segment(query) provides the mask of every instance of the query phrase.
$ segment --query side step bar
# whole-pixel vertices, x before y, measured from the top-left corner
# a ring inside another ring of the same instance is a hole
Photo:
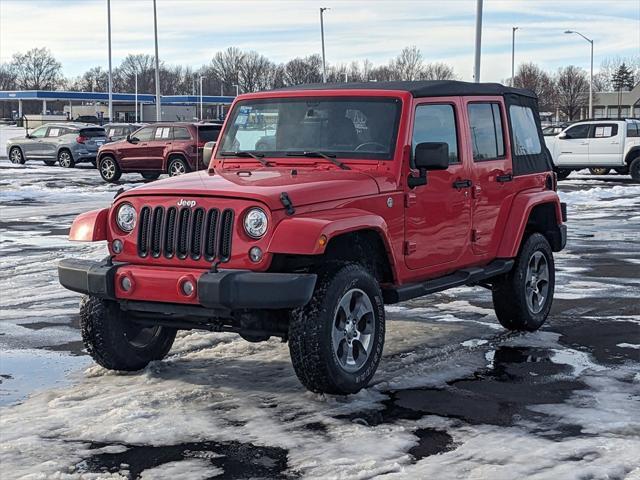
[[[510,271],[514,264],[514,260],[496,260],[483,267],[466,268],[444,276],[418,283],[414,283],[391,288],[385,288],[383,291],[383,297],[385,304],[393,304],[451,288],[465,285],[469,286],[477,284],[492,277],[506,273]]]

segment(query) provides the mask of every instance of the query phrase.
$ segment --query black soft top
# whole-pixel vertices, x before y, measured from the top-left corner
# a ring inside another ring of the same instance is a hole
[[[508,87],[498,83],[477,83],[448,80],[434,80],[430,81],[400,81],[378,82],[340,83],[328,83],[306,84],[284,88],[279,90],[340,90],[347,89],[388,90],[405,91],[417,98],[426,97],[475,95],[482,96],[491,96],[511,94],[528,97],[536,98],[535,93],[530,90]]]

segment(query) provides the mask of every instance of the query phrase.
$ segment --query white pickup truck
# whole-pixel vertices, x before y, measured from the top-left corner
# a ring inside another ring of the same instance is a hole
[[[555,136],[545,137],[546,144],[551,153],[558,179],[563,180],[573,171],[588,168],[592,174],[605,175],[613,169],[620,174],[630,174],[635,181],[640,181],[640,120],[632,119],[602,119],[576,122]]]

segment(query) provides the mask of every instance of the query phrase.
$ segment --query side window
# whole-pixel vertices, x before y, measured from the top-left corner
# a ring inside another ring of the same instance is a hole
[[[63,129],[59,127],[50,127],[48,130],[46,137],[56,137],[60,136],[64,134]]]
[[[517,105],[512,105],[509,107],[510,119],[513,135],[513,142],[515,155],[533,155],[540,154],[542,149],[533,112],[531,108]]]
[[[189,140],[192,138],[191,137],[187,128],[183,127],[173,127],[173,138],[176,140]]]
[[[134,136],[139,140],[142,141],[147,141],[151,140],[153,134],[154,128],[152,127],[148,127],[140,129],[136,132]]]
[[[583,139],[588,137],[590,128],[590,124],[582,124],[571,127],[565,131],[567,138],[574,139]]]
[[[48,127],[44,126],[43,126],[34,130],[31,134],[31,136],[37,138],[41,138],[45,136]]]
[[[170,135],[171,127],[157,127],[155,131],[154,139],[157,140],[165,140],[170,138]]]
[[[629,122],[627,125],[627,136],[630,137],[640,137],[640,123],[636,122]]]
[[[457,133],[454,109],[453,105],[443,104],[418,105],[415,112],[415,118],[412,142],[412,148],[414,151],[417,144],[427,142],[442,142],[448,144],[449,154],[449,164],[459,163]]]
[[[618,124],[596,124],[592,130],[590,136],[593,138],[606,138],[613,137],[617,136],[618,132]]]
[[[503,134],[503,129],[499,104],[495,103],[472,103],[468,105],[468,110],[474,161],[483,161],[501,158],[505,155],[505,150]]]

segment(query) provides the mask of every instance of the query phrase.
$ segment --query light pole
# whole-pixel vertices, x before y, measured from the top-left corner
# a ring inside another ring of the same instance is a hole
[[[590,43],[590,71],[589,94],[589,118],[593,118],[593,67],[594,45],[594,40],[590,39],[581,33],[577,31],[567,30],[563,33],[567,34],[571,34],[575,33]]]
[[[135,121],[137,124],[138,120],[138,75],[136,70],[135,77]]]
[[[326,83],[326,68],[325,47],[324,34],[323,17],[323,12],[330,9],[326,7],[320,7],[320,20],[321,32],[322,54],[322,60],[323,64],[322,79],[323,83]]]
[[[159,67],[158,44],[157,23],[156,0],[153,0],[154,25],[155,47],[155,84],[156,96],[156,121],[161,121],[161,111],[160,88]]]
[[[517,27],[512,27],[512,48],[511,69],[511,87],[514,87],[515,71],[515,34],[519,27],[515,26]]]
[[[204,116],[203,111],[203,78],[205,78],[201,75],[199,78],[200,86],[200,120],[203,120]]]
[[[483,0],[476,0],[476,18],[475,41],[475,47],[474,70],[474,81],[479,84],[480,81],[480,70],[481,48],[482,20]]]
[[[110,0],[107,0],[108,18],[108,77],[108,103],[109,121],[113,122],[112,108],[113,110],[112,95],[112,63],[111,40],[111,21],[110,4]]]

